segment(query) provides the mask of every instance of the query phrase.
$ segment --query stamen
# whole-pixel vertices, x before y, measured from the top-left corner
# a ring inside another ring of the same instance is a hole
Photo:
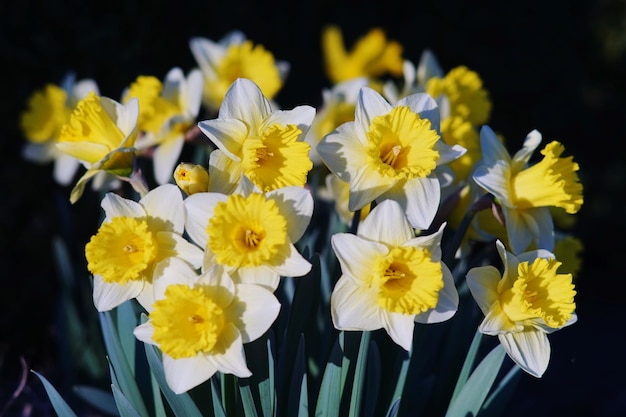
[[[245,231],[245,242],[248,247],[256,248],[260,244],[260,240],[261,240],[257,233],[249,229]]]
[[[396,161],[398,156],[399,155],[402,148],[402,146],[401,145],[397,145],[393,147],[381,158],[382,162],[392,167],[394,167]]]
[[[127,253],[133,253],[137,251],[137,247],[135,245],[131,244],[128,244],[123,247],[123,251]]]
[[[256,150],[256,155],[258,159],[262,160],[266,160],[274,156],[274,153],[267,150],[267,148],[260,148]]]
[[[392,268],[389,268],[385,271],[384,275],[387,280],[396,280],[404,278],[407,275],[403,272],[399,271]]]
[[[195,323],[195,324],[204,322],[204,319],[200,316],[196,314],[192,314],[194,315],[188,317],[188,319],[191,323]]]

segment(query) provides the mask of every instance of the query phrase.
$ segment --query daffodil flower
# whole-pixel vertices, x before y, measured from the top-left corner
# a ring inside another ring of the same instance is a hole
[[[451,272],[441,260],[440,242],[445,225],[432,235],[416,237],[399,204],[391,199],[377,205],[359,225],[357,235],[341,233],[332,236],[332,246],[341,266],[342,274],[331,294],[331,312],[334,325],[338,330],[375,330],[384,328],[395,343],[407,351],[411,351],[414,323],[435,323],[447,320],[455,314],[458,304],[458,296]]]
[[[416,94],[403,98],[394,107],[374,90],[364,86],[359,93],[354,121],[345,123],[323,138],[316,149],[329,170],[350,185],[349,210],[355,211],[374,201],[389,199],[399,201],[414,228],[428,229],[438,209],[442,184],[438,178],[436,169],[461,156],[466,151],[458,145],[450,147],[441,140],[439,129],[439,113],[435,101],[426,94]]]
[[[152,284],[158,273],[154,270],[158,262],[173,257],[179,257],[197,269],[201,267],[204,251],[183,238],[185,215],[181,191],[174,184],[165,184],[150,191],[138,202],[123,198],[113,193],[107,193],[101,203],[106,215],[105,219],[97,232],[86,245],[85,252],[88,263],[87,267],[94,277],[93,300],[98,311],[110,310],[128,300],[135,297],[145,308],[153,301]]]
[[[158,78],[151,76],[140,76],[131,85],[124,95],[123,102],[127,102],[135,96],[139,101],[139,109],[138,128],[142,133],[136,141],[135,146],[139,151],[154,147],[153,160],[154,177],[158,184],[165,184],[171,179],[174,168],[182,151],[186,132],[195,124],[200,109],[202,96],[202,73],[197,69],[191,71],[186,78],[181,68],[176,67],[168,71],[162,84]]]
[[[573,324],[576,320],[574,297],[576,292],[572,283],[572,274],[558,274],[557,270],[561,264],[550,251],[541,249],[516,255],[507,251],[501,241],[497,240],[496,246],[504,267],[503,273],[491,265],[472,268],[467,275],[467,283],[471,293],[485,316],[478,330],[484,334],[497,336],[508,355],[523,370],[536,377],[541,377],[547,368],[550,356],[550,345],[547,335],[566,326]]]
[[[251,376],[243,351],[243,344],[256,340],[268,330],[278,315],[281,306],[272,292],[260,286],[244,284],[235,285],[227,273],[217,264],[199,276],[188,264],[176,257],[167,262],[157,264],[158,279],[154,281],[155,302],[147,307],[149,320],[135,328],[134,335],[142,342],[158,346],[161,351],[166,382],[176,394],[184,393],[206,381],[217,372],[232,374],[242,378]]]
[[[495,196],[497,203],[501,206],[509,245],[514,253],[523,252],[533,242],[540,248],[552,251],[554,247],[554,228],[550,207],[560,207],[570,214],[577,213],[583,202],[582,187],[577,174],[579,167],[571,157],[560,157],[564,150],[563,145],[556,141],[549,143],[541,152],[544,157],[541,161],[531,166],[527,165],[530,157],[541,141],[541,135],[536,129],[529,133],[524,142],[522,149],[512,157],[491,129],[486,125],[481,128],[480,137],[483,159],[474,172],[473,179],[482,188]]]
[[[56,146],[62,152],[80,160],[87,169],[72,190],[70,199],[72,203],[76,202],[82,195],[86,182],[97,174],[103,172],[122,177],[130,177],[133,169],[136,150],[134,146],[137,135],[137,120],[139,112],[137,99],[130,100],[125,106],[107,97],[101,97],[90,91],[78,104],[72,113],[69,122],[63,126]]]
[[[53,175],[56,182],[65,186],[71,182],[80,166],[79,160],[58,150],[56,146],[63,125],[69,121],[71,113],[81,99],[91,92],[99,93],[97,82],[91,79],[75,80],[74,74],[69,73],[60,85],[50,84],[32,94],[28,102],[28,109],[23,112],[20,119],[20,124],[25,137],[28,141],[23,148],[23,157],[30,161],[41,163],[54,162]]]
[[[309,224],[313,210],[313,200],[310,192],[302,187],[291,186],[278,189],[264,194],[250,188],[242,188],[242,194],[196,193],[186,198],[184,204],[187,212],[186,230],[193,241],[205,250],[205,268],[216,263],[224,266],[237,282],[261,284],[273,290],[278,287],[280,276],[295,277],[306,275],[311,268],[311,264],[299,254],[294,245],[302,236]]]
[[[204,80],[204,89],[203,102],[209,110],[217,111],[220,107],[226,93],[234,81],[239,78],[246,78],[251,80],[259,86],[265,96],[272,100],[281,88],[289,72],[290,66],[288,62],[280,60],[275,60],[273,54],[261,45],[256,45],[240,31],[231,31],[217,42],[201,37],[192,37],[189,42],[191,52],[202,72]]]
[[[307,180],[307,176],[313,165],[309,157],[310,146],[303,139],[315,115],[315,108],[306,105],[298,106],[291,110],[272,111],[270,103],[263,94],[260,88],[251,80],[242,78],[236,80],[226,94],[216,119],[201,121],[198,125],[200,130],[219,148],[211,152],[209,164],[209,191],[230,194],[237,185],[242,174],[246,176],[264,192],[288,186],[304,186]]]

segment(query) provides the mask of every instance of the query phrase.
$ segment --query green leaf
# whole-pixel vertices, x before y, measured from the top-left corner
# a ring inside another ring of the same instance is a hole
[[[258,417],[258,415],[252,393],[249,385],[239,385],[239,390],[244,413],[246,417]]]
[[[375,341],[371,339],[368,352],[365,385],[365,391],[363,411],[360,415],[367,417],[375,417],[377,401],[380,390],[381,376],[381,361],[378,347]]]
[[[116,324],[118,336],[122,349],[131,369],[134,374],[135,368],[135,357],[136,339],[133,332],[138,323],[138,319],[133,306],[134,300],[128,300],[116,308],[117,317],[116,318]]]
[[[113,396],[121,417],[141,417],[141,416],[124,395],[116,385],[111,385]]]
[[[356,417],[360,415],[362,396],[364,388],[365,372],[368,355],[369,355],[369,350],[371,335],[369,331],[362,332],[353,380],[352,392],[350,400],[349,416]]]
[[[41,380],[43,384],[47,394],[55,411],[59,416],[68,417],[76,417],[76,415],[54,387],[44,376],[35,371],[30,370]]]
[[[118,411],[115,400],[111,392],[105,391],[99,388],[86,386],[82,385],[74,386],[74,391],[77,396],[94,407],[108,414],[114,415],[118,414]]]
[[[286,416],[294,416],[298,414],[301,407],[302,395],[302,386],[303,382],[306,383],[305,359],[304,344],[304,335],[301,334],[296,356],[293,362],[292,371],[287,400],[287,405]]]
[[[462,389],[465,385],[472,369],[474,364],[475,358],[482,338],[482,334],[478,329],[475,334],[467,354],[466,355],[465,360],[457,381],[453,394],[451,398],[450,403],[454,402],[460,393]]]
[[[341,382],[342,371],[341,366],[343,355],[343,332],[340,332],[332,350],[323,375],[316,406],[315,413],[316,416],[335,417],[339,416],[340,401],[343,390]]]
[[[177,417],[202,417],[201,413],[188,393],[176,394],[170,389],[165,379],[165,375],[162,362],[156,350],[155,346],[146,343],[144,344],[146,355],[151,371],[154,376],[161,391],[172,410]]]
[[[448,417],[465,417],[469,415],[475,416],[480,409],[491,388],[500,368],[506,353],[499,343],[480,363],[471,375],[455,400],[451,402],[445,416]]]
[[[509,399],[510,399],[519,380],[521,375],[520,369],[518,366],[514,365],[496,387],[486,400],[483,405],[480,412],[480,417],[500,416]]]
[[[210,380],[211,387],[211,391],[213,407],[213,413],[214,417],[226,417],[226,414],[222,405],[221,400],[221,393],[215,379],[217,379],[212,377]]]
[[[117,381],[117,386],[138,413],[143,416],[149,415],[137,385],[134,373],[131,369],[121,344],[116,330],[111,317],[110,312],[101,312],[99,314],[102,331],[109,360],[112,370],[111,374]]]

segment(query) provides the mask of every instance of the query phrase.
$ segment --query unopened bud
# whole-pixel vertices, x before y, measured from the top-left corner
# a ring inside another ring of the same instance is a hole
[[[209,175],[207,169],[201,165],[188,163],[180,163],[174,171],[174,178],[176,183],[188,196],[198,192],[204,192],[208,191],[208,187]]]

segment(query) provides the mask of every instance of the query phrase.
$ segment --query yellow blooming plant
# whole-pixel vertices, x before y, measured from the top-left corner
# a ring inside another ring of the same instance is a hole
[[[561,142],[552,141],[543,148],[538,162],[530,159],[542,140],[538,130],[531,130],[520,151],[512,155],[487,123],[493,105],[478,73],[460,65],[445,73],[430,50],[423,51],[418,66],[401,56],[406,51],[380,29],[371,30],[347,51],[339,27],[328,27],[321,35],[330,85],[321,91],[319,104],[282,109],[274,99],[283,84],[289,66],[235,29],[218,42],[193,36],[188,45],[199,67],[187,72],[174,65],[163,79],[143,74],[128,83],[120,103],[83,86],[65,90],[51,85],[34,95],[21,122],[27,141],[43,144],[82,163],[86,169],[68,197],[74,203],[83,195],[88,180],[114,187],[100,197],[104,217],[85,246],[85,280],[104,344],[94,349],[92,340],[74,332],[72,340],[87,340],[75,356],[92,358],[111,377],[102,383],[111,391],[80,389],[74,395],[102,409],[116,409],[123,416],[199,417],[204,416],[385,416],[443,415],[450,417],[485,414],[503,406],[519,378],[549,374],[550,348],[547,335],[577,320],[573,275],[579,272],[583,244],[574,237],[571,218],[584,203],[578,167]],[[59,416],[75,416],[69,405],[43,375],[38,373]],[[72,265],[57,246],[62,271],[70,271]],[[389,76],[404,76],[404,83],[389,82]],[[193,159],[187,159],[183,145],[193,149]],[[79,320],[67,328],[79,333]]]

